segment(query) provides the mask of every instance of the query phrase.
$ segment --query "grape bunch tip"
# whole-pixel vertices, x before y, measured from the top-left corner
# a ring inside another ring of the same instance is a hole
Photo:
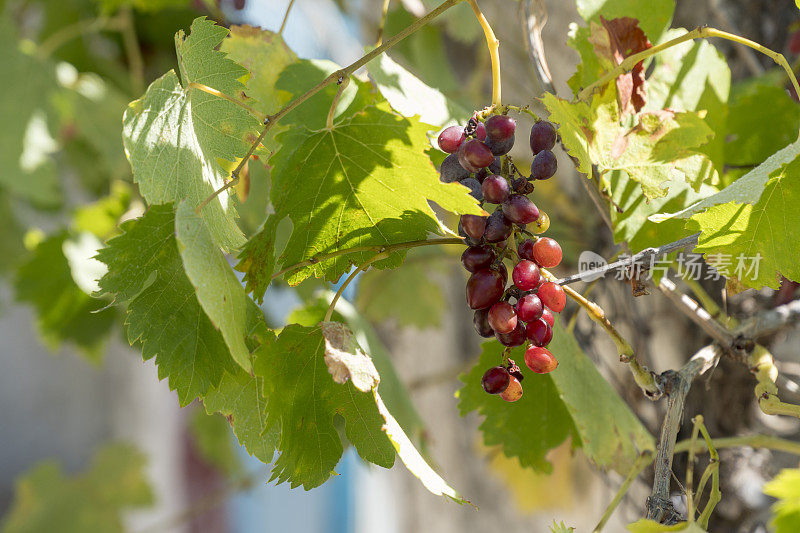
[[[530,147],[534,156],[529,177],[522,175],[507,156],[515,142],[516,122],[506,115],[496,114],[481,122],[475,116],[464,126],[449,126],[438,135],[438,148],[449,154],[440,167],[440,180],[445,183],[460,182],[488,213],[490,205],[495,206],[489,216],[461,215],[458,231],[468,245],[461,257],[462,266],[471,274],[465,288],[467,305],[474,310],[473,325],[480,337],[495,338],[507,348],[500,365],[487,369],[482,378],[482,387],[489,394],[498,395],[508,402],[515,402],[523,396],[522,381],[524,377],[516,363],[504,356],[511,347],[528,344],[524,357],[525,365],[538,375],[552,372],[558,365],[557,359],[546,347],[553,338],[554,314],[564,310],[567,297],[562,287],[543,278],[540,269],[558,266],[562,259],[562,249],[555,239],[538,236],[549,230],[550,217],[538,208],[528,196],[534,191],[534,181],[550,179],[557,172],[557,160],[552,151],[557,141],[557,132],[552,123],[543,120],[535,123],[530,132]],[[507,258],[514,261],[510,286],[508,270],[504,262]],[[515,250],[509,246],[511,238],[518,244]]]

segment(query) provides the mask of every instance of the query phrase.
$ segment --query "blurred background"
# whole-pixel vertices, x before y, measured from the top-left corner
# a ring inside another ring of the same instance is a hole
[[[136,532],[381,532],[546,531],[554,517],[582,531],[591,529],[621,482],[617,475],[598,472],[566,444],[552,451],[553,475],[534,474],[481,442],[476,414],[461,418],[456,407],[457,376],[475,361],[479,345],[462,298],[464,278],[455,255],[429,257],[417,254],[427,267],[408,271],[408,279],[431,283],[430,301],[418,302],[420,312],[406,320],[382,319],[374,291],[385,283],[381,272],[367,274],[344,295],[375,321],[377,339],[387,348],[421,422],[426,450],[447,479],[481,508],[479,512],[433,496],[400,465],[388,471],[367,466],[351,451],[345,453],[336,478],[310,492],[266,483],[268,468],[241,450],[221,417],[208,417],[196,404],[179,410],[177,397],[158,377],[156,367],[128,345],[120,328],[99,314],[93,327],[108,330],[102,341],[53,330],[42,308],[62,294],[27,295],[15,287],[20,277],[0,280],[0,518],[12,507],[16,480],[42,461],[54,459],[68,477],[90,470],[95,453],[110,442],[130,443],[138,452],[153,497],[142,496],[142,508],[124,512],[125,529]],[[124,75],[125,39],[98,32],[67,36],[56,34],[65,22],[87,20],[114,6],[114,0],[6,0],[4,30],[8,43],[12,24],[22,39],[53,45],[52,58],[75,67],[63,69],[62,84],[98,84],[111,96],[102,102],[119,112],[144,89]],[[81,107],[76,106],[51,134],[65,147],[55,168],[68,208],[14,208],[26,231],[25,242],[35,242],[74,216],[76,207],[89,202],[94,191],[119,203],[105,210],[136,217],[143,207],[132,198],[129,171],[123,159],[117,121],[88,135],[81,134]],[[482,34],[467,4],[462,4],[391,51],[391,57],[468,109],[485,107],[490,95],[489,60]],[[300,56],[349,64],[377,39],[383,2],[375,0],[296,0],[282,30],[283,39]],[[142,47],[146,83],[175,66],[173,34],[202,14],[229,24],[249,24],[278,32],[284,20],[289,0],[165,1],[161,11],[127,9]],[[624,283],[608,282],[596,287],[593,296],[610,310],[640,354],[658,354],[646,364],[657,371],[677,367],[702,344],[702,336],[660,296],[632,300]],[[799,14],[793,3],[764,0],[678,0],[673,26],[690,28],[705,24],[739,33],[797,59],[792,42]],[[609,257],[615,245],[568,159],[561,159],[557,178],[544,183],[539,194],[553,222],[551,234],[563,244],[565,260],[559,273],[573,272],[579,251],[589,249]],[[693,389],[686,412],[704,411],[711,434],[720,437],[763,428],[791,438],[798,437],[798,422],[763,417],[753,404],[751,388],[734,385],[750,379],[747,370],[724,361],[708,381]],[[723,499],[715,531],[761,531],[770,501],[761,491],[762,483],[796,460],[761,450],[724,450]],[[526,105],[542,92],[526,48],[525,0],[482,0],[480,4],[501,40],[504,101]],[[614,346],[581,315],[574,331],[583,348],[655,435],[665,406],[647,402],[616,362]],[[570,96],[566,81],[579,59],[565,41],[570,25],[581,23],[573,1],[526,2],[547,12],[543,45],[559,95]],[[430,0],[392,0],[384,32],[390,36],[437,3]],[[734,81],[757,75],[772,67],[767,59],[716,43],[729,60]],[[607,528],[616,532],[640,516],[649,486],[638,480]],[[731,311],[747,311],[793,298],[797,286],[787,282],[779,293],[744,293],[730,300]],[[264,312],[278,326],[301,301],[290,287],[277,287],[265,301]],[[800,336],[794,331],[773,340],[772,351],[793,364],[783,370],[800,374]],[[243,225],[250,235],[262,221],[243,206]],[[3,269],[26,255],[20,248],[3,252]],[[4,100],[26,92],[25,86],[0,90]],[[724,281],[703,281],[710,294],[720,294]],[[57,275],[58,265],[42,264],[40,275]],[[253,191],[267,182],[253,170]],[[733,404],[745,417],[724,416]],[[520,166],[531,157],[518,145]],[[6,104],[3,118],[15,120]]]

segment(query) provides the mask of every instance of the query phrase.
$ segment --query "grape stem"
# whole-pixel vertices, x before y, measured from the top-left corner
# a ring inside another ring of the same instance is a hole
[[[379,260],[389,257],[390,252],[385,251],[375,255],[364,263],[356,268],[345,280],[334,295],[324,318],[324,322],[330,321],[337,302],[344,291],[360,272],[365,271],[369,266],[371,264]]]
[[[438,245],[457,244],[464,245],[464,240],[458,236],[451,238],[446,238],[428,239],[404,242],[388,245],[363,246],[341,249],[332,252],[316,255],[308,259],[284,268],[272,275],[272,281],[290,272],[330,259],[343,255],[364,252],[390,253],[395,251],[425,246]]]
[[[735,42],[751,48],[768,56],[778,65],[784,69],[793,85],[796,94],[800,95],[800,86],[790,66],[784,56],[751,40],[733,34],[713,28],[705,27],[699,27],[681,36],[632,55],[626,58],[617,66],[602,76],[596,81],[580,91],[576,97],[580,100],[586,100],[597,88],[602,87],[626,72],[632,70],[635,65],[645,59],[684,42],[700,38],[707,38],[716,37]]]
[[[382,7],[381,17],[379,21],[376,37],[376,41],[375,46],[380,46],[382,43],[384,30],[389,8],[390,0],[384,0]]]
[[[429,23],[448,9],[465,0],[445,0],[440,5],[393,36],[380,46],[372,50],[351,64],[339,70],[332,73],[306,92],[294,99],[274,114],[267,116],[264,120],[264,127],[247,152],[232,172],[231,177],[227,182],[199,204],[195,209],[198,214],[215,198],[238,182],[240,171],[264,139],[271,128],[280,120],[293,110],[326,87],[342,79],[346,78],[370,61]]]
[[[333,128],[333,124],[335,112],[337,106],[345,89],[346,89],[350,82],[350,76],[341,79],[337,82],[339,86],[336,94],[333,99],[330,107],[328,113],[326,121],[326,129],[330,132]]]
[[[490,56],[492,72],[492,106],[499,106],[501,101],[501,79],[499,49],[499,41],[496,37],[490,25],[478,5],[476,0],[467,0],[479,22],[483,30]]]
[[[622,337],[607,317],[605,311],[596,303],[588,300],[574,289],[566,286],[562,286],[567,295],[582,307],[591,319],[600,325],[608,334],[616,345],[620,361],[627,364],[633,375],[635,381],[649,399],[655,400],[661,397],[664,391],[656,379],[655,375],[639,362],[630,343]],[[558,282],[555,277],[545,269],[541,269],[543,276],[549,281]]]

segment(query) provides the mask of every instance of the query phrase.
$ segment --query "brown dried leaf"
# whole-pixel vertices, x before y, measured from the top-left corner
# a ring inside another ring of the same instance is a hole
[[[593,31],[592,40],[597,55],[610,60],[616,65],[620,65],[625,58],[647,49],[652,46],[644,33],[639,26],[639,22],[636,18],[625,17],[608,20],[601,16],[600,20],[607,33],[607,39],[601,38],[602,33]],[[630,72],[620,75],[616,81],[621,113],[638,112],[644,107],[646,100],[645,79],[643,62],[638,62]]]

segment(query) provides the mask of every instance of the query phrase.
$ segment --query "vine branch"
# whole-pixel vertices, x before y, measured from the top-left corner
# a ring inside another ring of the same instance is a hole
[[[243,158],[232,172],[231,177],[225,184],[214,192],[197,206],[196,212],[200,213],[202,209],[223,192],[237,183],[240,171],[266,136],[271,127],[297,107],[326,87],[342,79],[346,78],[370,61],[426,25],[445,11],[464,0],[445,0],[440,5],[393,36],[380,46],[372,50],[351,64],[339,70],[332,73],[306,92],[294,99],[274,114],[267,116],[264,120],[264,127]]]
[[[290,0],[288,5],[284,13],[281,24],[279,28],[278,35],[282,35],[285,28],[291,11],[294,4],[295,0]]]

